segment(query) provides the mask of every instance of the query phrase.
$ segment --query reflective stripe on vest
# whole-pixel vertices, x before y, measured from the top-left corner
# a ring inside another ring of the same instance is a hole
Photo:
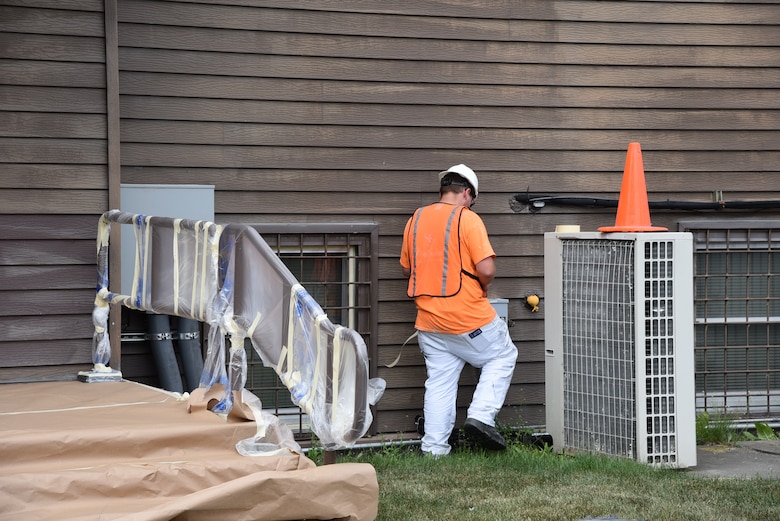
[[[460,245],[460,222],[461,214],[466,208],[462,206],[455,206],[451,212],[438,211],[431,207],[420,208],[414,213],[407,238],[411,264],[411,274],[409,280],[407,293],[409,297],[425,296],[440,297],[451,297],[460,291],[462,279],[460,275],[462,271]],[[421,217],[425,210],[425,220]],[[427,242],[423,246],[422,241]]]

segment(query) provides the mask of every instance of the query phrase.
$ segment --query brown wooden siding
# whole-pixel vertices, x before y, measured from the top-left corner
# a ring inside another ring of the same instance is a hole
[[[92,311],[95,287],[95,240],[97,219],[107,206],[105,52],[103,2],[95,0],[74,1],[3,2],[0,6],[0,333],[0,382],[75,379],[78,371],[91,367]]]
[[[524,296],[543,289],[542,234],[560,224],[580,224],[585,231],[614,223],[614,210],[548,206],[536,213],[508,204],[512,195],[525,192],[617,198],[628,142],[641,142],[650,200],[709,201],[714,190],[731,199],[780,199],[780,7],[775,2],[583,1],[568,0],[400,2],[261,0],[187,1],[120,0],[118,4],[121,176],[123,183],[214,184],[219,222],[373,222],[379,225],[378,375],[388,380],[388,390],[378,407],[375,427],[381,432],[410,431],[421,409],[424,365],[416,345],[406,345],[398,367],[386,368],[411,332],[415,313],[397,263],[403,225],[413,209],[436,199],[436,171],[464,161],[479,173],[481,189],[476,211],[483,217],[498,255],[493,295],[509,299],[510,331],[521,353],[502,420],[544,424],[543,311],[532,313],[521,303]],[[14,157],[14,171],[31,182],[9,187],[9,175],[0,176],[1,213],[32,214],[17,196],[36,197],[63,213],[87,214],[105,209],[105,200],[91,208],[91,191],[106,190],[105,169],[96,162],[105,130],[105,96],[99,93],[102,55],[90,44],[101,35],[78,35],[49,10],[5,6],[0,14],[36,11],[37,21],[0,27],[0,98],[14,119],[0,122],[0,157]],[[653,224],[675,229],[684,212],[653,211]],[[461,417],[476,379],[473,370],[465,370],[459,400]],[[62,181],[52,179],[50,165],[30,169],[34,157],[39,163],[63,163]],[[125,374],[145,374],[135,354],[128,354]],[[80,19],[94,14],[87,8],[75,9]],[[68,115],[48,124],[48,112]]]
[[[426,4],[339,2],[338,10],[326,2],[224,2],[231,5],[189,5],[123,1],[120,11],[123,182],[204,182],[216,184],[217,217],[224,221],[329,222],[374,220],[380,227],[378,365],[389,386],[376,419],[381,432],[409,430],[422,402],[423,362],[415,345],[407,346],[398,367],[385,369],[411,331],[414,313],[397,265],[401,229],[411,210],[435,198],[435,171],[463,161],[479,171],[482,189],[476,210],[484,217],[499,257],[495,296],[510,298],[511,332],[521,351],[506,414],[531,423],[543,423],[543,312],[531,315],[520,299],[544,286],[540,235],[561,223],[578,222],[587,230],[611,223],[613,213],[552,208],[536,215],[512,211],[508,196],[525,190],[613,196],[619,189],[627,143],[638,140],[644,148],[649,188],[657,198],[709,199],[712,190],[726,190],[741,197],[775,189],[769,182],[777,169],[780,114],[774,89],[780,84],[778,6],[664,2],[445,2],[434,9]],[[459,406],[466,406],[475,378],[464,374]],[[655,218],[672,226],[678,216],[670,213]]]

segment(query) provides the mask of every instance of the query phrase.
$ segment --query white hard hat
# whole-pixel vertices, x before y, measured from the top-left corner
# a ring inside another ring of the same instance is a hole
[[[475,200],[479,191],[477,174],[470,168],[464,164],[460,164],[452,166],[448,169],[443,171],[438,174],[440,181],[447,173],[456,173],[470,183],[474,190],[473,196]]]

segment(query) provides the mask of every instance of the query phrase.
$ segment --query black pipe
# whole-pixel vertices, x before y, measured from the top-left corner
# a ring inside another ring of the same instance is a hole
[[[178,317],[178,346],[184,374],[184,379],[186,383],[186,390],[190,392],[199,386],[200,379],[203,372],[204,364],[200,336],[200,323],[193,319]]]
[[[715,211],[728,209],[749,210],[780,209],[780,201],[775,200],[751,201],[726,201],[704,202],[668,201],[648,201],[649,209],[682,210],[694,211],[709,210]],[[585,197],[556,196],[545,194],[522,193],[512,196],[517,203],[531,205],[538,203],[565,206],[572,206],[616,208],[618,204],[619,199],[612,199]]]
[[[156,364],[160,386],[163,389],[174,392],[183,393],[183,386],[180,371],[173,346],[169,317],[166,315],[147,313],[147,325],[152,353]]]

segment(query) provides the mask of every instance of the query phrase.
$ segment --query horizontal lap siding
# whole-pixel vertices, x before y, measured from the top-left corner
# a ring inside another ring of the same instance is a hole
[[[95,291],[95,240],[98,217],[107,207],[105,54],[103,0],[16,2],[12,0],[0,5],[0,382],[75,379],[78,371],[91,367],[92,323],[91,316]]]
[[[398,367],[387,369],[412,331],[415,311],[397,264],[403,226],[413,209],[436,199],[435,172],[463,161],[480,173],[481,194],[475,210],[484,218],[498,256],[494,296],[509,298],[510,331],[521,352],[502,420],[543,424],[543,310],[531,314],[521,299],[543,288],[542,234],[563,223],[578,223],[587,231],[613,222],[614,209],[546,208],[534,214],[509,202],[511,196],[524,191],[617,198],[628,142],[641,142],[650,199],[709,201],[714,189],[746,199],[778,198],[780,153],[780,9],[775,3],[586,1],[479,2],[458,0],[436,2],[288,1],[245,0],[170,2],[136,0],[119,2],[122,175],[124,183],[199,183],[216,185],[216,218],[223,222],[373,222],[379,225],[378,375],[388,380],[388,391],[378,406],[375,427],[381,432],[409,431],[422,407],[424,364],[416,344],[404,347]],[[476,377],[467,369],[457,403],[462,417]],[[674,228],[681,212],[655,212],[654,222]]]

